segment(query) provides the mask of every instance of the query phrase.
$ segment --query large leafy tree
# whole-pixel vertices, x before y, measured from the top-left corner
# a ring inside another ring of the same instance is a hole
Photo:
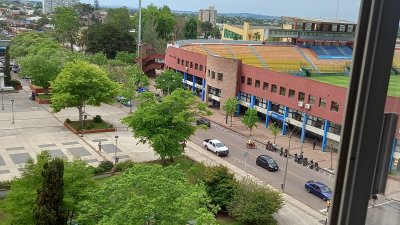
[[[120,51],[116,53],[115,60],[118,60],[127,64],[133,64],[135,57],[136,59],[136,55],[135,53],[131,53],[126,51]]]
[[[105,24],[107,24],[111,26],[119,29],[123,31],[124,32],[129,32],[129,30],[133,29],[133,22],[130,17],[129,9],[125,7],[120,8],[110,9],[109,8],[107,15],[105,19]]]
[[[164,163],[167,157],[171,159],[174,157],[180,156],[183,152],[186,141],[192,136],[197,128],[194,124],[196,118],[196,114],[206,115],[211,113],[207,109],[205,103],[196,103],[196,97],[189,91],[181,89],[176,89],[172,94],[165,97],[159,102],[152,93],[142,93],[139,97],[139,104],[135,112],[124,118],[123,122],[133,129],[134,138],[140,138],[142,142],[147,142],[161,158]]]
[[[9,55],[10,48],[8,45],[6,48],[5,57],[4,74],[4,79],[6,86],[11,85],[11,76],[10,69],[11,71],[10,62],[10,53]]]
[[[197,25],[198,27],[197,20],[195,18],[191,17],[189,19],[185,21],[184,33],[184,37],[187,39],[196,39],[197,37]]]
[[[237,105],[239,104],[238,100],[234,97],[229,97],[226,101],[223,107],[223,108],[226,112],[226,118],[225,123],[227,123],[228,117],[229,115],[231,119],[230,121],[230,125],[232,128],[232,118],[235,113],[237,109]]]
[[[220,39],[221,37],[221,33],[220,29],[216,26],[214,26],[211,31],[210,35],[214,38],[216,39]]]
[[[82,121],[82,110],[84,105],[89,105],[98,106],[102,103],[111,103],[118,92],[118,84],[110,80],[105,72],[97,66],[84,61],[74,61],[66,64],[64,68],[53,82],[52,81],[53,94],[51,98],[52,102],[51,106],[54,112],[58,112],[62,109],[70,107],[77,107],[79,112],[79,121]]]
[[[153,4],[151,4],[146,7],[142,9],[142,20],[143,24],[146,24],[146,22],[151,21],[150,25],[151,24],[154,25],[156,29],[157,37],[160,39],[167,40],[165,41],[171,40],[174,29],[174,26],[176,22],[176,19],[174,15],[168,6],[164,6],[160,8],[159,8]],[[138,14],[136,13],[134,17],[135,19],[135,24],[137,24],[138,18]],[[143,30],[145,30],[144,28],[143,26]]]
[[[146,20],[145,20],[143,24],[142,40],[143,42],[148,44],[155,48],[155,49],[158,53],[162,53],[165,52],[165,47],[167,43],[166,40],[165,40],[154,35],[157,31],[156,30],[156,23],[154,19],[150,18]]]
[[[118,28],[111,23],[102,24],[100,23],[91,26],[87,29],[82,40],[86,46],[88,52],[95,53],[101,52],[106,54],[107,58],[114,58],[119,51],[124,51],[133,52],[136,47],[135,39],[133,35],[127,31]]]
[[[176,22],[174,26],[173,33],[173,40],[180,40],[184,38],[184,33],[185,21],[185,17],[181,16],[182,17],[177,17]]]
[[[181,73],[173,71],[174,70],[165,70],[161,75],[157,77],[155,81],[156,85],[155,86],[156,88],[161,90],[163,94],[164,95],[168,95],[172,93],[175,89],[182,88],[183,84],[182,85],[183,76]]]
[[[77,38],[80,27],[79,15],[78,14],[73,8],[67,7],[57,7],[55,11],[54,20],[55,28],[58,34],[61,36],[62,40],[68,42],[70,46],[71,51],[73,51],[73,47],[76,42],[77,42]]]
[[[233,198],[228,207],[228,211],[230,215],[234,217],[238,220],[246,224],[270,224],[268,223],[271,219],[273,214],[277,212],[283,205],[283,199],[281,194],[277,191],[265,186],[261,186],[248,178],[243,179],[245,180],[240,181],[238,187],[234,193]]]
[[[213,27],[212,23],[208,22],[210,21],[204,21],[206,22],[202,22],[200,26],[203,34],[204,34],[204,38],[207,39],[210,35]]]
[[[12,39],[10,47],[10,54],[11,58],[17,58],[17,59],[25,56],[30,53],[37,53],[40,49],[47,48],[59,48],[61,47],[59,43],[52,37],[47,33],[32,32],[28,32],[26,33],[20,34],[16,36],[16,37]]]
[[[257,123],[259,120],[256,109],[252,109],[251,108],[247,109],[244,116],[243,117],[242,122],[249,130],[249,135],[251,138],[252,133],[252,129],[256,127],[257,127]]]
[[[157,165],[144,165],[134,166],[121,175],[107,181],[102,185],[100,189],[92,191],[88,200],[84,201],[80,204],[80,211],[78,219],[79,224],[86,225],[93,225],[97,224],[110,225],[118,224],[123,225],[164,224],[186,224],[190,221],[196,221],[196,224],[216,224],[214,217],[215,208],[210,203],[203,185],[193,185],[188,182],[184,175],[176,166],[164,167]]]
[[[34,209],[34,213],[35,224],[40,225],[67,225],[67,217],[63,202],[64,192],[64,183],[63,179],[64,169],[64,164],[63,160],[57,158],[53,160],[45,163],[43,168],[42,175],[42,187],[38,191],[37,204]]]
[[[45,94],[48,94],[48,90],[50,86],[50,82],[54,80],[60,72],[63,66],[64,60],[64,55],[62,51],[58,48],[53,49],[49,48],[42,48],[37,53],[33,52],[24,57],[20,59],[20,63],[22,68],[21,75],[30,76],[33,84],[43,87]]]
[[[41,175],[45,164],[51,161],[51,157],[48,151],[44,151],[37,155],[36,160],[29,159],[21,174],[21,178],[17,178],[12,181],[10,190],[5,201],[5,209],[8,215],[10,215],[7,219],[6,224],[18,224],[23,225],[34,224],[34,218],[32,215],[33,209],[35,208],[37,196],[37,190],[42,187],[43,179]],[[63,178],[64,184],[64,202],[67,212],[68,217],[70,221],[76,216],[76,209],[79,202],[86,198],[89,190],[94,188],[94,182],[92,178],[92,172],[85,161],[76,159],[71,162],[64,161],[64,174]]]
[[[90,4],[80,3],[76,3],[73,7],[77,13],[79,17],[79,22],[81,26],[88,26],[96,22],[96,18],[94,14],[94,7]]]

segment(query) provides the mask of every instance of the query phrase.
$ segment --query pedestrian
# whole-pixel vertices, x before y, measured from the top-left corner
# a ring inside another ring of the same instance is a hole
[[[314,139],[313,144],[313,149],[314,151],[317,143],[316,139]]]

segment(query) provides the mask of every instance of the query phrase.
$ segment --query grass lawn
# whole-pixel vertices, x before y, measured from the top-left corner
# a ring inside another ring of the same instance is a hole
[[[7,214],[4,211],[4,207],[3,209],[5,199],[4,201],[4,199],[0,199],[0,225],[9,225],[9,223],[7,223],[6,218],[7,218]]]
[[[348,87],[349,83],[349,77],[347,76],[323,76],[319,77],[312,77],[308,79],[310,79],[334,85],[344,87]],[[396,97],[400,97],[400,76],[398,75],[392,75],[390,78],[388,94],[390,96]]]
[[[50,97],[53,95],[51,94],[38,94],[36,97],[42,100],[46,100],[51,98]]]
[[[85,120],[84,123],[84,129],[88,130],[93,129],[101,129],[110,128],[111,125],[104,121],[102,121],[98,123],[96,123],[92,120]],[[72,121],[69,123],[75,130],[79,131],[81,130],[82,124],[78,121]]]

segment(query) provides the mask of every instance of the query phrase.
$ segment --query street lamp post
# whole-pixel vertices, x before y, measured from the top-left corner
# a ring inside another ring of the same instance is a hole
[[[2,110],[4,110],[4,105],[3,98],[4,100],[4,95],[3,91],[4,91],[2,87],[1,89],[2,103]]]
[[[115,138],[115,144],[116,142],[115,149],[115,165],[116,165],[118,161],[117,154],[117,149],[118,149],[117,145],[118,135],[116,135]]]
[[[16,123],[15,122],[14,117],[14,112],[13,105],[15,100],[13,99],[11,99],[12,107],[12,124]]]
[[[331,143],[330,145],[330,157],[331,155],[330,159],[331,157],[330,162],[330,170],[333,170],[333,148]]]
[[[291,141],[292,137],[292,133],[290,133],[289,136],[288,150],[286,160],[285,170],[283,183],[281,185],[282,192],[286,191],[285,190],[285,188],[287,173],[288,163],[290,148]],[[289,125],[285,123],[282,125],[287,126]]]

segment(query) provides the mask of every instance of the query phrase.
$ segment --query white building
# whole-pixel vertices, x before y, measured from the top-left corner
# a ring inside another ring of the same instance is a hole
[[[43,13],[45,14],[49,14],[54,13],[56,7],[63,6],[70,7],[80,2],[80,0],[43,0]]]

